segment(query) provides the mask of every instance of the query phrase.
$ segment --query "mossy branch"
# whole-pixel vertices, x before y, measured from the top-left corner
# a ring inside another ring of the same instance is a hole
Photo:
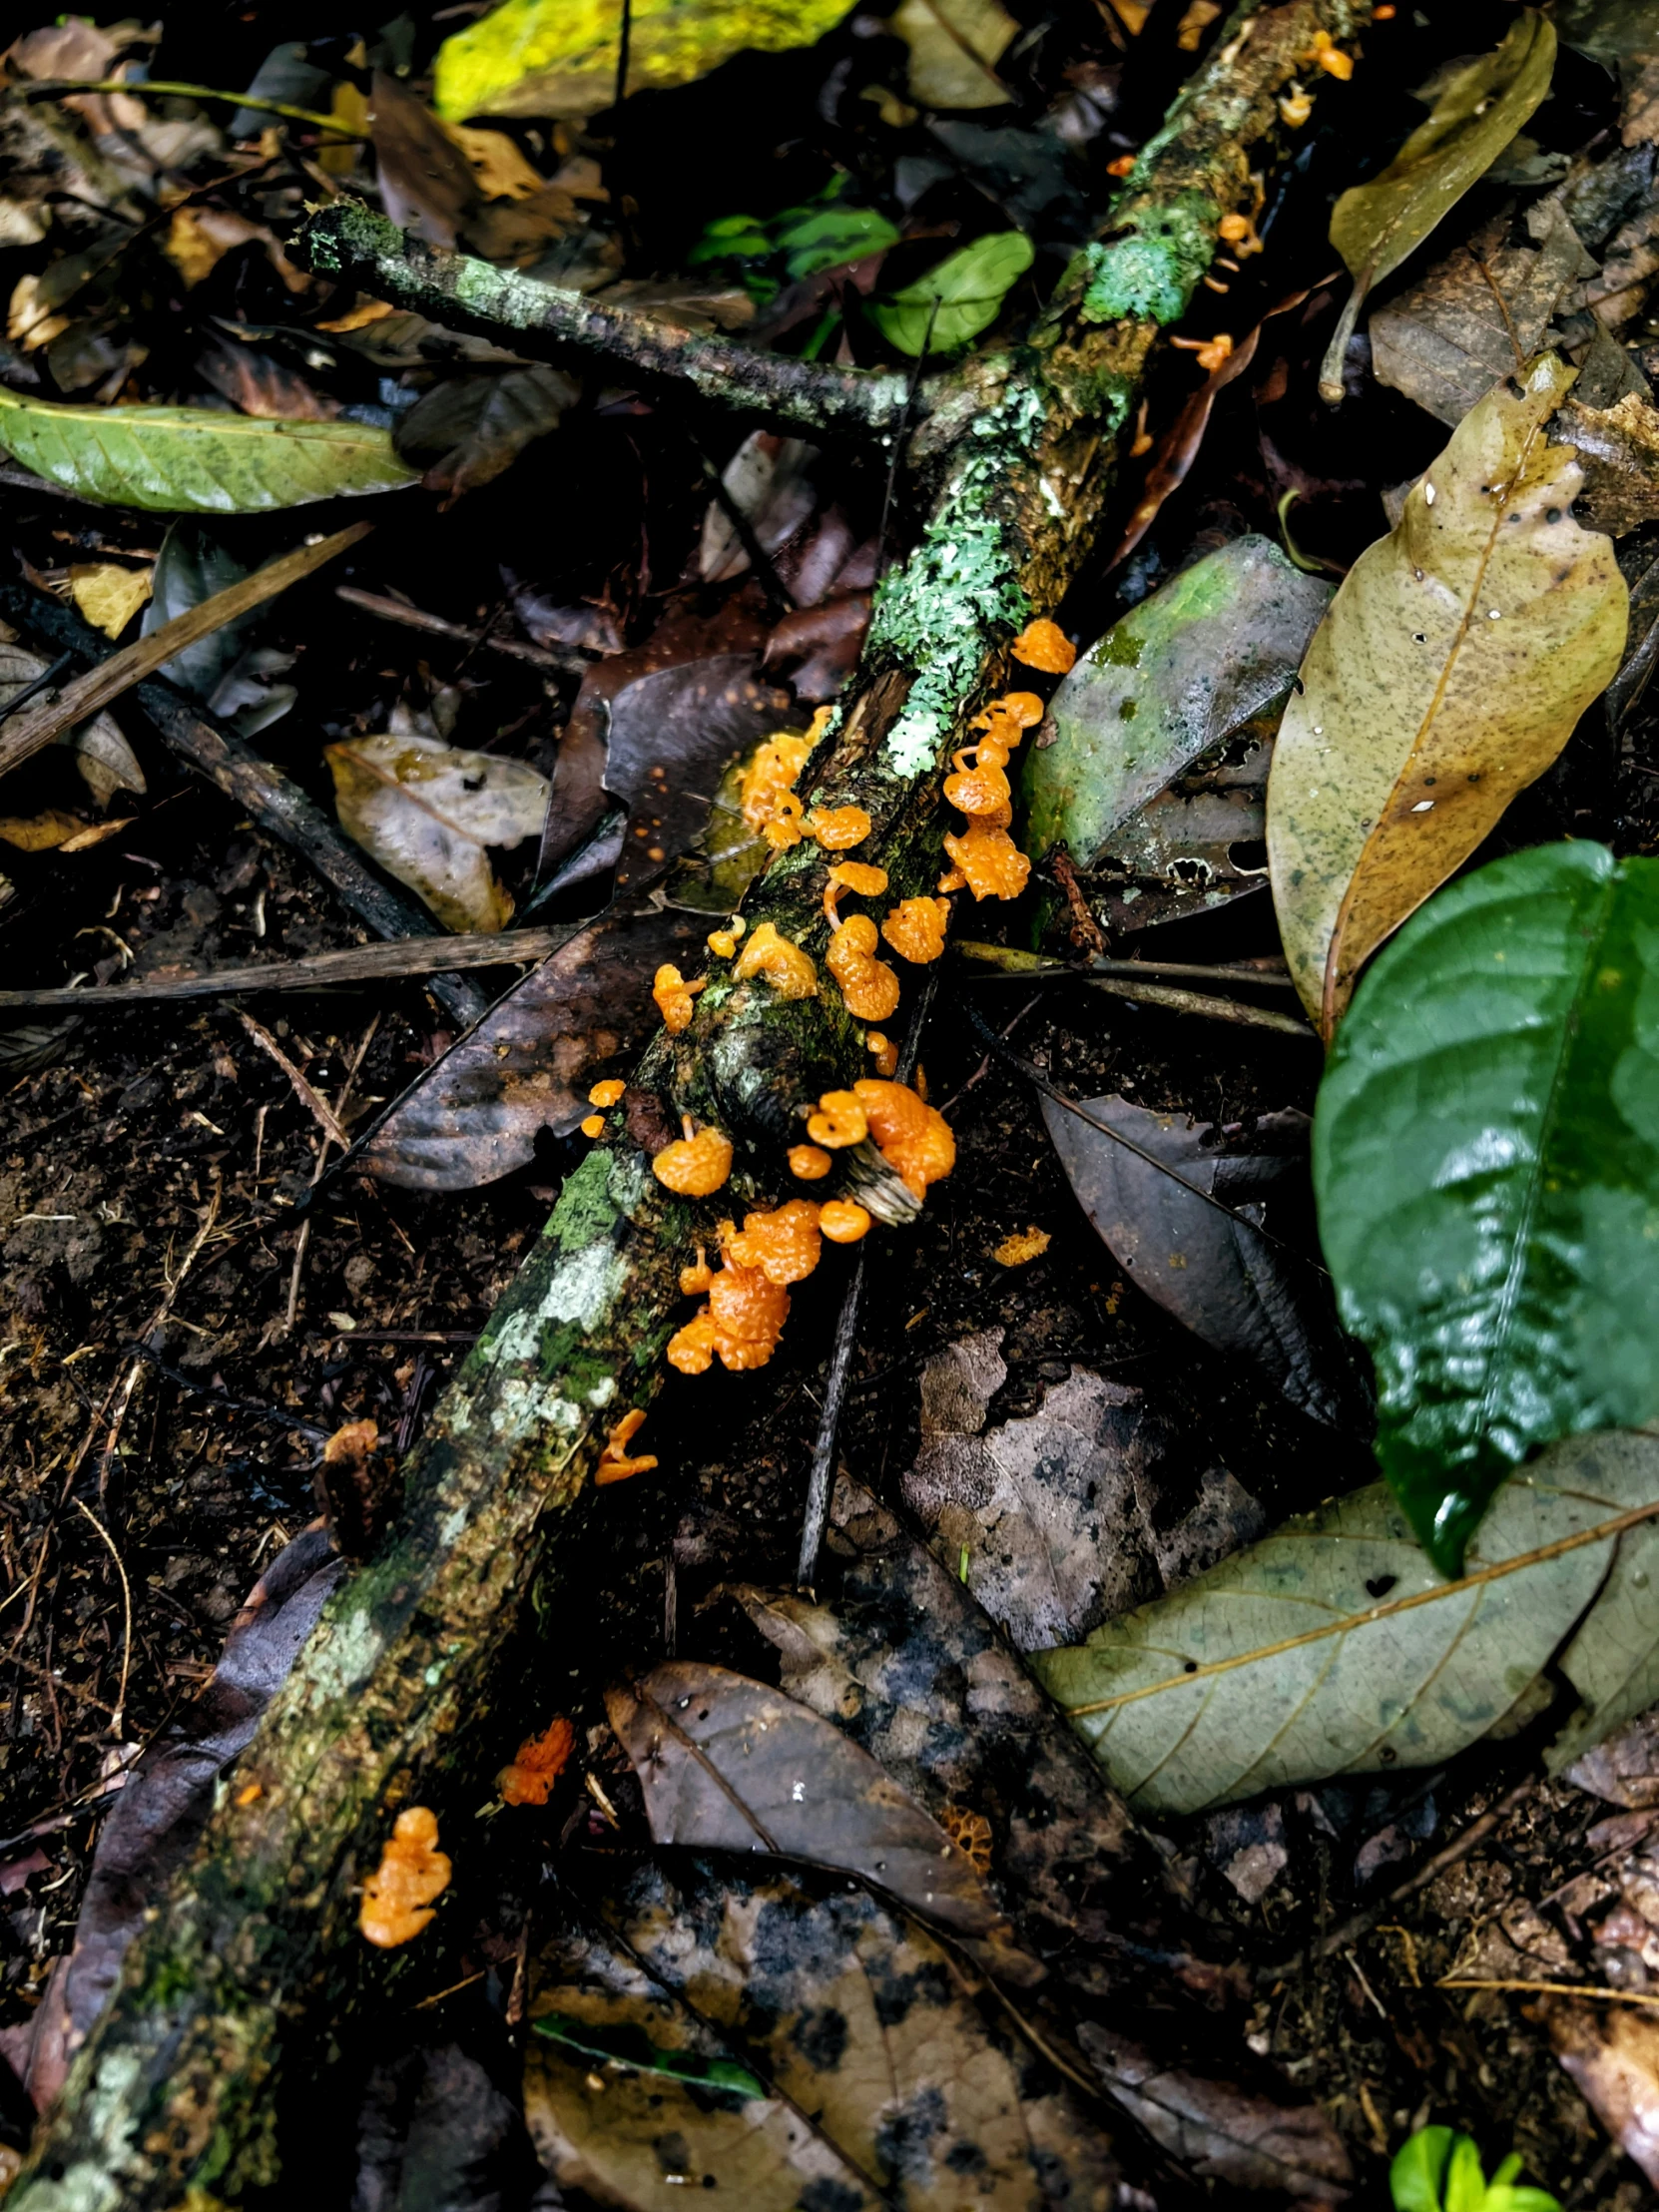
[[[621,1140],[597,1149],[566,1185],[543,1238],[446,1396],[409,1465],[404,1513],[377,1558],[333,1600],[214,1816],[188,1876],[130,1953],[123,1978],[8,2202],[11,2212],[168,2212],[189,2199],[243,2199],[277,2179],[277,2085],[300,2074],[322,2016],[359,2004],[399,1973],[355,1937],[351,1896],[403,1804],[428,1803],[463,1854],[481,1772],[503,1748],[488,1724],[502,1658],[532,1592],[553,1606],[578,1571],[592,1473],[610,1425],[659,1386],[665,1338],[685,1315],[677,1274],[699,1224],[654,1181],[643,1154]],[[1007,681],[1006,644],[1028,616],[1055,607],[1090,542],[1150,354],[1207,270],[1222,215],[1249,206],[1251,153],[1278,128],[1275,94],[1305,66],[1317,29],[1345,36],[1364,13],[1338,0],[1295,0],[1233,22],[1141,161],[1100,242],[1081,253],[1031,343],[969,363],[938,396],[906,459],[934,493],[931,518],[912,554],[886,578],[848,706],[801,781],[804,797],[866,808],[874,828],[860,854],[887,867],[895,898],[932,887],[940,767],[975,708]],[[861,1035],[827,979],[822,996],[794,1001],[725,974],[706,988],[692,1027],[649,1051],[637,1081],[728,1131],[738,1149],[733,1181],[707,1215],[788,1194],[782,1155],[820,1089],[864,1071]],[[312,267],[323,238],[355,243],[336,265],[433,317],[520,338],[528,325],[552,342],[539,288],[475,263],[501,290],[501,314],[459,296],[447,261],[393,244],[362,210],[312,224]],[[779,858],[751,897],[749,916],[822,954],[822,854],[805,845]],[[872,1155],[858,1195],[890,1221],[911,1203]],[[600,325],[586,320],[583,343],[604,354]]]

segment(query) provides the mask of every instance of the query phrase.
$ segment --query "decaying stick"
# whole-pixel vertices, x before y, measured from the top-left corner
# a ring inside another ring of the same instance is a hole
[[[230,730],[157,679],[137,685],[136,702],[166,744],[272,834],[300,854],[337,893],[344,905],[383,938],[426,938],[431,917],[411,895],[384,880],[302,789]],[[96,664],[105,644],[73,610],[24,587],[0,585],[0,612],[14,625]],[[487,1010],[489,1000],[478,986],[457,973],[432,973],[427,987],[447,1015],[468,1028]]]
[[[480,1780],[511,1746],[489,1722],[502,1662],[532,1589],[554,1609],[579,1564],[583,1523],[615,1497],[590,1481],[610,1426],[659,1387],[664,1342],[685,1313],[677,1278],[700,1222],[656,1182],[644,1155],[622,1136],[598,1143],[567,1183],[547,1228],[409,1458],[404,1509],[378,1554],[332,1601],[238,1770],[184,1880],[130,1952],[118,1992],[81,2054],[10,2200],[9,2212],[165,2212],[191,2199],[239,2200],[278,2180],[280,2092],[328,2059],[319,2017],[387,1984],[388,1964],[355,1936],[353,1892],[406,1804],[430,1804],[463,1871]],[[1031,342],[968,364],[918,427],[906,455],[913,483],[932,494],[932,515],[911,555],[887,576],[847,707],[800,781],[804,798],[863,806],[874,827],[860,854],[887,867],[895,896],[933,887],[939,771],[967,718],[1007,678],[1006,643],[1030,614],[1052,610],[1089,544],[1151,353],[1210,266],[1221,216],[1251,206],[1251,151],[1280,128],[1275,94],[1305,67],[1318,29],[1346,36],[1369,11],[1334,0],[1296,0],[1234,21],[1137,164],[1104,238],[1079,253]],[[727,972],[707,984],[690,1029],[651,1048],[635,1081],[730,1133],[739,1164],[719,1211],[783,1192],[782,1152],[816,1090],[862,1069],[863,1041],[833,991],[790,1002]],[[315,217],[309,259],[434,317],[514,333],[551,326],[527,278],[401,246],[377,218]],[[824,943],[822,856],[810,845],[782,855],[751,896],[748,913],[818,952]],[[876,1156],[855,1165],[858,1195],[890,1222],[911,1204]]]

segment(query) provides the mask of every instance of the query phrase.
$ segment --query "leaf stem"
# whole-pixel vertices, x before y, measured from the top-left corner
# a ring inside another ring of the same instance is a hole
[[[111,94],[163,97],[179,97],[220,102],[251,111],[277,115],[363,144],[371,143],[369,132],[346,125],[337,118],[271,99],[239,94],[188,82],[109,78],[96,80],[55,79],[44,80],[11,88],[26,98]]]

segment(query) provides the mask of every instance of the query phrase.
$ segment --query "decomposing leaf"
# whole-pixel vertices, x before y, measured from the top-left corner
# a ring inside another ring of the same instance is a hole
[[[1586,840],[1535,847],[1495,861],[1442,892],[1380,959],[1342,1030],[1320,1093],[1313,1149],[1321,1235],[1346,1327],[1370,1346],[1379,1376],[1378,1457],[1422,1538],[1449,1572],[1491,1489],[1536,1446],[1573,1431],[1648,1421],[1659,1411],[1659,1248],[1652,1231],[1659,1199],[1659,1031],[1654,982],[1659,906],[1659,861],[1625,860]]]
[[[1547,94],[1554,65],[1557,35],[1549,20],[1530,7],[1513,23],[1498,48],[1453,71],[1439,87],[1429,117],[1410,135],[1386,169],[1366,184],[1350,188],[1336,201],[1330,235],[1356,282],[1321,371],[1321,393],[1330,405],[1341,404],[1347,345],[1368,291],[1402,263],[1501,154]]]
[[[392,1184],[429,1190],[466,1190],[495,1180],[533,1159],[539,1133],[568,1134],[592,1110],[586,1095],[597,1072],[627,1059],[660,1024],[649,986],[657,967],[665,961],[683,964],[703,947],[708,917],[670,910],[604,916],[573,933],[570,941],[522,980],[400,1098],[369,1136],[357,1162],[366,1172]]]
[[[437,383],[400,422],[396,435],[398,456],[411,465],[424,467],[424,487],[456,498],[497,478],[532,443],[556,429],[565,412],[578,401],[582,389],[576,379],[553,367],[531,366],[498,372],[462,375]]]
[[[1016,1982],[1042,1971],[1008,1944],[1006,1925],[973,1865],[947,1834],[869,1755],[806,1707],[762,1684],[722,1668],[689,1661],[662,1663],[639,1682],[607,1693],[610,1720],[639,1777],[653,1835],[660,1844],[771,1855],[854,1875],[968,1941]]]
[[[1012,96],[996,73],[996,65],[1020,29],[1017,21],[995,0],[904,0],[891,19],[891,28],[909,47],[907,90],[916,104],[928,108],[967,110],[1008,104]]]
[[[950,352],[962,348],[995,320],[1007,293],[1032,263],[1035,250],[1022,232],[990,233],[952,255],[910,284],[871,305],[870,315],[888,342],[907,355]]]
[[[132,817],[99,824],[89,824],[82,818],[59,809],[47,809],[31,818],[0,817],[0,840],[22,851],[56,850],[70,852],[88,848],[106,840],[131,827]]]
[[[161,665],[160,674],[249,739],[286,715],[298,694],[292,685],[273,681],[292,667],[293,655],[254,645],[253,640],[265,616],[257,606],[176,653]],[[150,636],[165,624],[245,581],[251,572],[206,526],[176,521],[166,532],[153,572],[154,596],[146,612],[141,635]]]
[[[1135,1151],[1049,1099],[1041,1101],[1045,1125],[1080,1203],[1104,1243],[1142,1291],[1206,1341],[1249,1362],[1275,1386],[1318,1420],[1340,1424],[1344,1406],[1338,1334],[1313,1267],[1257,1227],[1274,1196],[1306,1186],[1307,1117],[1292,1113],[1262,1116],[1251,1138],[1228,1145],[1215,1126],[1144,1108],[1114,1096],[1081,1102],[1088,1115],[1139,1148]]]
[[[1342,1774],[1438,1764],[1535,1703],[1541,1672],[1554,1662],[1581,1697],[1550,1759],[1559,1766],[1659,1692],[1659,1622],[1631,1675],[1603,1701],[1594,1695],[1634,1602],[1645,1605],[1656,1554],[1651,1514],[1659,1500],[1659,1438],[1616,1431],[1559,1443],[1500,1488],[1470,1549],[1463,1579],[1442,1581],[1385,1484],[1376,1482],[1282,1528],[1160,1601],[1098,1628],[1083,1646],[1034,1655],[1030,1664],[1134,1808],[1173,1815],[1236,1801],[1265,1789]]]
[[[402,228],[429,244],[453,250],[457,245],[487,259],[515,259],[544,247],[566,229],[576,214],[574,199],[557,184],[542,181],[501,133],[453,131],[386,70],[374,71],[371,124],[378,179],[388,215]],[[512,166],[492,147],[480,162],[472,150],[492,141],[512,153]]]
[[[433,103],[443,118],[457,123],[479,115],[578,118],[611,107],[617,85],[619,17],[612,0],[507,0],[480,21],[446,38],[437,55]],[[632,0],[628,87],[633,92],[691,82],[746,48],[773,51],[814,44],[845,14],[845,0]]]
[[[390,873],[414,891],[447,926],[460,930],[500,931],[512,914],[513,902],[492,873],[487,847],[508,848],[541,830],[547,805],[548,781],[529,765],[449,747],[438,740],[409,733],[338,741],[324,750],[333,777],[339,825]]]
[[[152,593],[152,571],[147,568],[133,568],[120,563],[88,563],[71,565],[70,586],[73,601],[86,620],[111,640],[117,639]]]
[[[1582,279],[1595,274],[1596,264],[1584,250],[1557,194],[1525,211],[1526,243],[1510,243],[1511,218],[1500,215],[1402,293],[1374,309],[1370,321],[1373,364],[1379,381],[1395,389],[1453,427],[1483,396],[1545,345],[1553,318],[1577,305]]]
[[[74,750],[77,769],[95,802],[105,807],[119,790],[143,794],[148,790],[144,772],[123,733],[110,714],[102,712],[62,733],[57,742]],[[0,709],[4,709],[21,690],[40,681],[50,664],[5,638],[0,640]]]
[[[339,402],[318,392],[300,373],[274,353],[215,331],[196,362],[198,373],[242,414],[263,418],[317,421],[338,419],[344,410]]]
[[[1089,902],[1105,930],[1137,930],[1190,913],[1210,912],[1231,900],[1266,889],[1266,798],[1273,751],[1271,738],[1260,742],[1245,735],[1209,752],[1107,835],[1098,852],[1088,887]]]
[[[1399,525],[1355,563],[1315,637],[1280,728],[1269,789],[1268,841],[1274,893],[1287,958],[1305,1004],[1329,1037],[1367,957],[1483,839],[1516,793],[1545,771],[1620,664],[1628,596],[1608,539],[1580,528],[1570,513],[1581,475],[1571,449],[1548,444],[1545,429],[1575,373],[1551,354],[1481,400],[1408,495]]]
[[[414,480],[393,452],[387,431],[344,420],[321,422],[248,419],[206,407],[65,404],[36,399],[0,387],[0,445],[18,461],[59,488],[92,500],[159,511],[249,512],[397,488]]]
[[[1573,446],[1585,477],[1578,507],[1587,524],[1618,539],[1659,518],[1659,410],[1648,398],[1629,392],[1605,409],[1581,405],[1575,395],[1566,401],[1554,425],[1554,435]]]
[[[972,2203],[993,2207],[1062,2201],[1085,2212],[1107,2212],[1117,2193],[1110,2143],[1067,2088],[990,2012],[981,2012],[963,1972],[932,1938],[860,1891],[825,1891],[782,1877],[761,1882],[689,1866],[668,1875],[642,1867],[604,1911],[616,1948],[599,1936],[555,1935],[532,1975],[531,2020],[553,2011],[602,2048],[620,2036],[636,2061],[619,2067],[536,2036],[526,2053],[525,2106],[534,2139],[555,2184],[637,2212],[674,2212],[686,2188],[703,2188],[752,2212],[869,2212],[901,2202],[919,2212],[957,2212],[968,2175]],[[731,2070],[733,2081],[677,2079],[688,2060]]]
[[[1602,2006],[1573,2002],[1550,2006],[1549,2029],[1561,2063],[1612,2138],[1654,2187],[1659,2187],[1659,2023],[1651,2015],[1615,2003]]]
[[[1206,753],[1272,712],[1288,693],[1330,597],[1330,586],[1298,571],[1269,539],[1248,534],[1197,561],[1130,611],[1083,656],[1058,687],[1050,706],[1056,740],[1029,748],[1023,781],[1029,815],[1028,849],[1038,856],[1063,839],[1078,866],[1094,867],[1109,835]]]
[[[768,553],[776,553],[811,515],[819,499],[811,473],[820,453],[807,442],[758,430],[747,436],[722,474],[722,484],[729,499],[745,517],[757,542]],[[697,559],[697,573],[704,582],[724,582],[750,568],[750,555],[724,503],[713,499],[706,513]]]

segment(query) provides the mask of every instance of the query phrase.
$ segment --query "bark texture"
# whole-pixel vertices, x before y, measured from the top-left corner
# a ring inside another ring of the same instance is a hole
[[[354,1936],[352,1890],[407,1803],[433,1806],[446,1848],[463,1852],[481,1768],[500,1761],[487,1721],[496,1669],[526,1602],[555,1607],[579,1561],[592,1470],[610,1425],[656,1390],[666,1337],[688,1313],[676,1281],[700,1219],[655,1183],[646,1155],[619,1133],[571,1177],[539,1244],[410,1458],[405,1510],[382,1552],[335,1598],[249,1751],[185,1881],[129,1958],[121,1990],[85,2049],[10,2201],[15,2212],[149,2212],[254,2196],[277,2182],[275,2090],[320,2022],[400,1972]],[[939,773],[966,719],[1010,678],[1005,647],[1027,618],[1055,607],[1092,535],[1121,435],[1161,328],[1180,317],[1214,251],[1219,218],[1250,203],[1250,150],[1277,129],[1276,92],[1306,64],[1316,29],[1345,34],[1368,12],[1333,0],[1296,0],[1235,21],[1142,157],[1101,241],[1079,254],[1032,342],[974,362],[948,382],[909,446],[911,481],[931,488],[931,517],[910,557],[886,578],[850,701],[800,782],[803,797],[866,808],[874,829],[858,854],[888,868],[893,898],[933,888]],[[792,1001],[724,973],[703,992],[692,1027],[653,1046],[635,1082],[727,1130],[738,1148],[735,1174],[701,1221],[789,1194],[782,1150],[799,1137],[798,1107],[866,1067],[861,1034],[827,977],[820,997]],[[431,314],[501,333],[553,327],[514,278],[510,315],[454,284],[435,298],[427,249],[398,249],[353,217],[365,254],[341,259],[358,280]],[[748,917],[823,953],[822,854],[809,844],[780,857],[750,897]],[[874,1153],[842,1162],[872,1211],[897,1222],[914,1206]]]

